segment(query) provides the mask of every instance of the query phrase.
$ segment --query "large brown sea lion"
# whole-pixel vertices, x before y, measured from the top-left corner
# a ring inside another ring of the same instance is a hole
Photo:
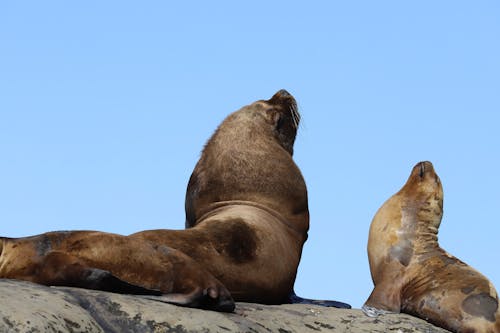
[[[189,181],[186,197],[186,230],[153,230],[140,232],[129,236],[83,231],[49,233],[31,237],[15,239],[0,239],[0,277],[27,280],[48,285],[63,285],[139,294],[149,294],[167,302],[189,306],[195,306],[223,311],[231,311],[235,308],[231,295],[236,300],[272,304],[308,301],[294,296],[293,287],[303,245],[307,238],[309,217],[306,185],[299,169],[292,159],[294,142],[300,118],[295,100],[288,92],[281,90],[269,100],[257,101],[228,116],[207,143]],[[344,307],[349,305],[334,302],[323,304]]]
[[[424,319],[436,325],[454,332],[500,332],[500,312],[498,306],[498,297],[494,287],[482,274],[440,248],[437,235],[443,212],[443,194],[441,182],[430,162],[420,162],[414,167],[408,180],[401,190],[386,201],[376,214],[371,225],[368,244],[368,254],[372,278],[375,286],[363,309],[368,316],[375,316],[388,312],[404,312]]]

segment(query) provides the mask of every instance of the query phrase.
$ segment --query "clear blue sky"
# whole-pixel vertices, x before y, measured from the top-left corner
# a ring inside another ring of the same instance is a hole
[[[184,228],[184,189],[203,146],[218,124],[231,112],[258,99],[266,99],[283,87],[292,93],[299,102],[303,120],[296,142],[295,158],[308,184],[311,219],[310,237],[305,246],[296,285],[297,292],[303,296],[342,300],[359,308],[372,290],[366,251],[367,234],[372,217],[381,204],[404,184],[414,164],[423,159],[432,161],[443,182],[445,196],[444,215],[439,235],[442,247],[484,273],[500,289],[499,247],[500,239],[500,4],[496,1],[248,1],[185,1],[181,2],[155,1],[2,1],[0,11],[0,235],[18,237],[54,230],[92,229],[125,234],[152,228]]]

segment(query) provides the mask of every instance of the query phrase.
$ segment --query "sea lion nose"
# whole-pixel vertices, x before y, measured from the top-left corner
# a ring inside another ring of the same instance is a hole
[[[284,89],[279,90],[276,94],[277,95],[279,95],[281,97],[288,97],[292,95],[287,91]]]
[[[419,175],[421,177],[423,177],[425,173],[425,164],[424,162],[420,162],[420,166]]]
[[[272,104],[292,103],[294,103],[294,99],[292,95],[287,91],[283,89],[281,89],[273,95],[271,99],[268,101]]]
[[[429,174],[435,173],[434,170],[432,163],[428,161],[421,161],[423,162],[419,162],[416,167],[418,168],[419,172],[419,176],[422,177],[427,173],[431,173]]]

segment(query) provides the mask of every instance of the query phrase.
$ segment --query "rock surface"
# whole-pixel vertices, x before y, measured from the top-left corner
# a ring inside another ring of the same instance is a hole
[[[431,333],[448,332],[433,326],[422,320],[403,314],[386,315],[375,319],[367,317],[358,309],[346,310],[307,305],[288,305],[270,306],[246,303],[237,303],[235,313],[227,314],[180,307],[151,300],[136,296],[124,295],[74,288],[42,286],[26,282],[0,279],[0,332],[139,332],[143,333],[152,332],[227,332],[276,332],[280,333],[297,332],[386,332],[404,333],[419,332]]]

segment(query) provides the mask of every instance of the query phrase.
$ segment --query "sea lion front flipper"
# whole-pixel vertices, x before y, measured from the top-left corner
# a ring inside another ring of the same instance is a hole
[[[286,303],[293,304],[308,304],[321,306],[328,307],[342,308],[347,309],[351,309],[351,305],[342,302],[329,300],[316,300],[303,298],[299,296],[298,297],[294,291],[293,291],[289,294],[288,298],[288,302]]]
[[[373,290],[369,298],[362,307],[362,311],[369,317],[376,317],[383,314],[394,313],[400,313],[401,305],[401,299],[399,293],[399,288],[396,290],[394,285],[388,286],[384,284],[378,284]]]
[[[378,309],[374,307],[369,306],[365,304],[364,304],[361,309],[366,316],[376,318],[374,317],[378,317],[380,315],[390,314],[395,312],[385,310],[381,309]]]
[[[233,312],[235,308],[235,304],[234,301],[229,293],[223,290],[218,291],[213,288],[204,289],[196,288],[195,290],[187,294],[176,293],[166,294],[159,296],[142,296],[142,298],[187,307],[193,307],[216,311],[223,312]]]

